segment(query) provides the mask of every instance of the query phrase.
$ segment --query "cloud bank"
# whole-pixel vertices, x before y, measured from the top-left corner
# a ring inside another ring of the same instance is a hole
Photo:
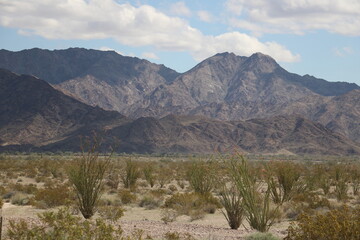
[[[228,11],[235,15],[229,21],[231,26],[249,30],[256,34],[273,33],[288,33],[303,34],[308,31],[317,30],[324,30],[333,33],[351,36],[360,36],[360,0],[267,0],[227,0],[226,5]]]
[[[169,51],[188,51],[198,61],[217,53],[227,51],[242,55],[249,55],[255,52],[262,52],[270,55],[280,62],[293,62],[299,60],[299,56],[294,54],[283,46],[275,42],[261,42],[256,38],[240,32],[230,32],[215,36],[207,35],[192,27],[184,20],[178,17],[170,17],[150,6],[146,5],[135,7],[130,4],[120,4],[113,0],[26,0],[0,0],[0,25],[7,27],[18,29],[20,34],[41,36],[48,39],[103,39],[112,38],[122,44],[132,46],[152,46],[160,50]],[[185,14],[184,10],[178,14]]]

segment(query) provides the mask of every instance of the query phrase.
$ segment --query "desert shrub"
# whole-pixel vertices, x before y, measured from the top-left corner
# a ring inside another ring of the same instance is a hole
[[[161,164],[157,170],[157,179],[161,189],[162,188],[166,185],[166,184],[170,182],[173,171],[169,168],[162,165]]]
[[[339,179],[335,184],[335,195],[338,201],[344,201],[348,199],[348,194],[347,196],[348,188],[347,183],[345,179]]]
[[[181,179],[177,179],[177,183],[178,185],[181,189],[185,189],[185,188],[186,184],[185,186],[186,182],[186,181]]]
[[[164,239],[169,240],[180,240],[180,233],[176,232],[167,232],[166,234],[165,232]]]
[[[16,192],[11,198],[11,204],[18,205],[26,205],[30,204],[30,197],[28,195],[18,192]]]
[[[171,192],[175,192],[178,191],[177,187],[174,185],[172,184],[168,186],[168,188]]]
[[[176,219],[178,215],[178,212],[177,211],[172,209],[165,208],[161,210],[161,220],[166,224],[170,222],[174,222]]]
[[[4,195],[7,191],[5,187],[4,186],[0,186],[0,196]]]
[[[350,170],[351,184],[353,192],[353,195],[358,195],[360,188],[360,168],[358,164],[354,165],[353,165]]]
[[[273,224],[278,217],[278,207],[271,207],[271,200],[269,187],[263,195],[260,190],[262,186],[258,183],[256,178],[249,167],[247,162],[244,157],[238,154],[234,154],[230,159],[228,163],[229,169],[232,179],[234,185],[237,189],[242,198],[244,208],[246,212],[246,219],[251,227],[261,232],[266,232]]]
[[[120,176],[116,173],[114,171],[110,173],[107,179],[106,184],[108,186],[112,189],[117,190],[118,188],[118,186],[120,182]]]
[[[49,239],[53,240],[74,239],[103,240],[103,239],[110,240],[118,240],[125,239],[122,235],[122,231],[120,227],[116,227],[111,224],[109,224],[100,218],[93,221],[85,220],[87,221],[82,221],[80,217],[71,215],[69,211],[65,209],[61,209],[56,212],[46,212],[38,215],[39,224],[32,222],[30,223],[22,219],[19,221],[10,220],[8,229],[7,230],[7,239],[12,240],[32,240]]]
[[[280,238],[274,236],[270,233],[265,233],[257,232],[259,233],[255,233],[248,235],[250,236],[245,237],[245,240],[280,240]]]
[[[136,195],[132,193],[128,190],[124,190],[126,189],[119,191],[119,194],[121,201],[123,204],[127,204],[132,203],[136,201]]]
[[[301,170],[300,165],[285,161],[279,162],[273,162],[268,165],[268,172],[269,176],[267,178],[267,182],[273,201],[277,204],[281,204],[292,199],[293,195],[304,190],[305,189],[305,185],[300,179],[301,174]]]
[[[230,187],[232,188],[227,188],[225,185],[224,187],[220,194],[220,201],[225,210],[225,211],[221,210],[226,219],[231,229],[238,229],[240,226],[242,222],[244,215],[245,210],[242,201],[242,197],[234,186]]]
[[[186,240],[195,240],[195,239],[191,234],[187,233],[179,234],[181,233],[175,232],[167,232],[166,234],[165,232],[164,239],[169,240],[181,240],[179,239]]]
[[[141,207],[143,207],[148,210],[158,208],[161,204],[161,200],[157,199],[152,195],[151,194],[147,194],[140,200],[139,205]]]
[[[154,167],[152,165],[148,164],[144,166],[143,170],[143,174],[145,179],[150,186],[151,188],[155,185],[156,179],[155,170],[154,172]]]
[[[295,207],[298,214],[303,212],[312,213],[317,209],[331,209],[331,205],[328,199],[324,197],[320,196],[314,192],[307,192],[305,193],[297,194],[293,199],[293,206]]]
[[[100,147],[101,141],[94,133],[92,140],[88,139],[81,145],[81,157],[74,160],[73,165],[69,168],[68,173],[70,183],[73,185],[77,197],[79,209],[83,216],[87,219],[93,216],[96,211],[96,207],[102,193],[102,189],[104,185],[103,180],[106,172],[109,167],[111,154],[102,159],[99,158],[99,154],[98,150]]]
[[[50,208],[58,206],[65,205],[71,201],[71,195],[68,187],[64,185],[56,185],[58,186],[51,187],[47,187],[43,189],[38,190],[35,195],[34,198],[37,202],[44,202],[40,205],[42,206],[48,208]],[[39,205],[38,205],[35,203],[36,206],[41,206]]]
[[[204,195],[192,192],[193,193],[178,193],[165,200],[164,207],[175,209],[179,214],[190,215],[191,211],[197,210],[201,210],[202,212],[206,212],[208,209],[213,208],[213,209],[220,208],[221,206],[220,202],[211,194],[204,194]]]
[[[188,180],[191,187],[196,193],[203,194],[207,194],[211,192],[214,187],[216,182],[216,178],[211,165],[211,162],[205,163],[207,162],[193,161],[187,170],[186,174],[187,180]]]
[[[298,221],[291,224],[288,229],[288,234],[285,240],[300,240],[305,239],[309,240],[328,239],[335,239],[354,240],[359,239],[360,233],[360,209],[352,209],[346,206],[341,207],[343,208],[332,210],[323,214],[318,214],[314,215],[304,214],[300,215]]]
[[[194,210],[190,210],[188,214],[190,217],[190,221],[192,221],[199,220],[204,218],[206,214],[203,209],[192,209]]]
[[[135,188],[137,179],[140,177],[140,171],[138,165],[130,159],[129,159],[127,160],[126,161],[124,171],[121,177],[125,188],[129,188],[133,189]]]
[[[324,175],[319,176],[319,187],[323,190],[324,194],[324,195],[328,195],[330,193],[330,189],[332,182],[332,181],[329,176],[324,174]]]
[[[125,211],[122,207],[116,206],[100,206],[98,210],[100,216],[104,219],[109,220],[114,223],[119,220],[123,215],[124,217],[124,211]]]
[[[153,189],[149,191],[149,195],[150,194],[157,198],[163,198],[167,193],[168,192],[164,189]]]

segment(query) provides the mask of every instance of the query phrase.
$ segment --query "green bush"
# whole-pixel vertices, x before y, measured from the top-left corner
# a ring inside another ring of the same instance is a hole
[[[128,190],[121,190],[119,193],[120,198],[122,203],[125,204],[127,204],[132,203],[136,201],[136,195],[132,193]]]
[[[281,204],[285,202],[290,200],[297,192],[301,192],[305,189],[305,185],[300,179],[301,173],[300,175],[301,169],[300,165],[296,164],[286,161],[276,161],[278,162],[273,162],[268,165],[268,175],[267,182],[273,201],[277,204]]]
[[[351,240],[355,240],[359,239],[360,233],[360,208],[352,209],[346,206],[344,206],[339,209],[332,210],[324,214],[318,214],[314,215],[304,214],[300,215],[298,221],[291,224],[288,229],[288,234],[285,240],[317,240],[321,239],[328,240],[336,239]]]
[[[242,222],[245,212],[241,196],[235,187],[227,188],[225,185],[220,195],[220,201],[225,210],[226,211],[222,211],[222,212],[226,219],[231,229],[238,229],[240,226]]]
[[[97,205],[102,193],[104,185],[104,178],[105,174],[109,167],[110,163],[111,154],[102,159],[99,158],[99,154],[98,150],[100,150],[101,140],[97,137],[95,133],[92,139],[88,139],[83,143],[81,145],[82,150],[80,158],[76,158],[73,162],[72,166],[69,167],[68,171],[69,181],[72,185],[76,193],[79,209],[83,216],[87,219],[91,217],[95,214]]]
[[[138,164],[134,162],[130,159],[129,159],[125,161],[127,162],[126,163],[124,171],[121,177],[124,184],[124,187],[127,188],[133,189],[135,188],[137,179],[139,178],[141,173],[139,169]]]
[[[157,199],[151,194],[146,194],[140,201],[139,206],[142,207],[143,207],[148,210],[158,208],[160,205],[161,204],[161,200]]]
[[[65,205],[71,201],[70,195],[71,197],[71,195],[68,187],[64,185],[56,185],[58,186],[51,187],[47,187],[43,189],[38,190],[36,193],[34,199],[38,202],[42,201],[44,203],[40,205],[49,208]]]
[[[114,223],[119,220],[123,215],[124,217],[124,211],[125,211],[122,207],[114,206],[100,206],[98,210],[100,216],[105,219],[108,220],[109,220]]]
[[[215,185],[216,181],[216,176],[214,172],[214,168],[211,166],[211,162],[207,163],[206,162],[194,161],[187,170],[186,175],[190,185],[193,190],[197,193],[202,194],[206,194],[210,193],[213,189]]]
[[[145,167],[144,165],[143,171],[144,177],[146,181],[147,181],[151,188],[155,185],[156,177],[156,176],[154,172],[154,167],[153,169],[152,165],[148,164]]]
[[[30,204],[30,197],[28,195],[18,192],[14,194],[11,198],[11,204],[18,205],[26,205]]]
[[[125,239],[122,235],[122,229],[111,224],[106,223],[103,219],[96,219],[95,221],[83,220],[79,217],[71,215],[67,209],[61,209],[56,212],[46,212],[38,215],[38,219],[40,223],[37,224],[33,222],[29,223],[23,219],[19,221],[11,220],[9,222],[6,239],[13,240],[38,240],[49,239],[53,240],[76,239],[99,240],[121,240]]]
[[[271,204],[270,189],[268,188],[265,193],[261,193],[261,189],[262,185],[258,183],[256,177],[253,173],[247,162],[242,155],[236,154],[231,157],[229,163],[228,161],[229,170],[231,174],[233,184],[236,188],[242,198],[243,205],[246,212],[245,216],[251,228],[255,229],[261,232],[266,232],[273,224],[278,217],[278,207],[272,207]]]
[[[210,209],[216,209],[221,207],[220,202],[213,195],[209,193],[204,195],[192,192],[194,193],[178,193],[165,200],[164,207],[175,209],[180,214],[189,215],[198,215],[199,212],[193,212],[196,210],[200,210],[203,212],[209,213],[213,210]]]
[[[264,233],[258,232],[260,233],[255,233],[250,235],[246,237],[245,236],[245,240],[280,240],[279,238],[274,236],[270,233]]]

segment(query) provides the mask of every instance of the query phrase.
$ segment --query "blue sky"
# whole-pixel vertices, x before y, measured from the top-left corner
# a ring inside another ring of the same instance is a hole
[[[131,1],[111,0],[0,0],[0,48],[16,51],[36,47],[47,49],[63,49],[71,47],[80,47],[104,50],[114,50],[123,55],[134,56],[165,65],[180,72],[188,70],[204,59],[217,53],[227,51],[243,56],[248,56],[255,52],[262,52],[273,57],[288,71],[303,75],[308,74],[331,81],[341,81],[354,82],[360,85],[360,0],[201,0],[181,1],[159,0],[137,0]]]

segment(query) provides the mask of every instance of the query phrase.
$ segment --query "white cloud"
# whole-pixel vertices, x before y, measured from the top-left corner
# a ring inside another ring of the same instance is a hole
[[[256,38],[243,33],[235,32],[231,32],[223,34],[216,36],[207,36],[203,43],[203,48],[198,51],[195,51],[194,54],[195,59],[201,60],[207,57],[216,53],[228,51],[233,52],[238,55],[244,56],[248,56],[256,52],[261,52],[271,56],[279,61],[288,62],[294,62],[300,60],[300,56],[293,54],[283,46],[274,42],[261,42]]]
[[[176,17],[170,17],[150,6],[146,5],[135,7],[129,4],[120,4],[113,0],[73,0],[69,1],[57,0],[0,0],[1,5],[0,12],[0,25],[17,29],[21,32],[30,35],[36,35],[51,39],[105,39],[112,38],[122,44],[130,46],[152,46],[159,50],[172,51],[188,51],[197,60],[201,60],[219,52],[227,51],[242,55],[249,55],[256,51],[271,55],[278,61],[290,62],[299,60],[299,56],[295,55],[283,46],[273,42],[260,42],[257,38],[238,32],[227,33],[216,36],[206,35],[191,26],[183,19]]]
[[[360,0],[271,0],[256,0],[252,1],[244,0],[227,0],[226,5],[228,11],[235,15],[229,20],[231,26],[249,30],[256,34],[269,33],[289,33],[302,34],[307,31],[316,30],[320,29],[339,34],[356,36],[360,35]]]
[[[99,50],[104,51],[113,51],[121,55],[125,55],[123,53],[112,48],[111,48],[104,46],[102,47],[100,47]]]
[[[334,48],[333,51],[334,54],[339,57],[342,57],[353,54],[354,52],[354,50],[350,47],[343,47],[339,48]]]
[[[202,10],[200,11],[199,12],[198,10],[197,15],[201,21],[208,22],[209,22],[213,21],[213,17],[209,12]]]
[[[143,52],[141,57],[143,58],[150,59],[159,59],[159,58],[155,53],[151,52]]]
[[[182,2],[177,2],[173,4],[172,5],[170,10],[171,12],[172,13],[179,16],[184,16],[188,17],[191,16],[191,12],[189,8],[186,6],[185,2],[184,2],[180,1]]]

